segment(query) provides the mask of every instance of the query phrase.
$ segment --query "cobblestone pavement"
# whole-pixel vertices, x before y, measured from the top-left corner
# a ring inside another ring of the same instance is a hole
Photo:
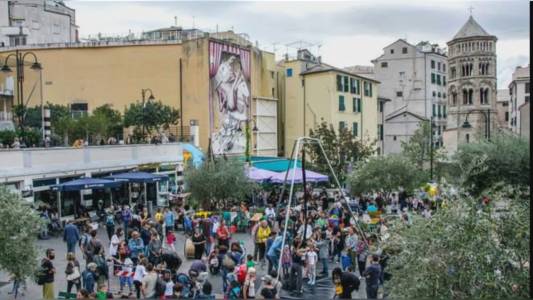
[[[54,288],[56,296],[61,291],[66,292],[67,284],[64,271],[66,267],[66,254],[67,248],[61,237],[44,240],[39,240],[36,245],[39,249],[40,257],[44,256],[45,249],[52,248],[56,251],[56,257],[53,263],[56,269]],[[17,299],[41,299],[42,295],[42,288],[32,281],[27,279],[27,289],[20,289],[20,293]],[[186,238],[180,231],[176,235],[175,248],[183,262],[179,270],[181,272],[187,272],[193,260],[184,259],[184,246]],[[4,284],[9,280],[9,276],[4,272],[0,272],[0,299],[14,299],[14,296],[8,294],[11,290],[13,284]],[[222,280],[220,276],[210,274],[208,279],[213,286],[213,290],[217,297],[217,299],[222,298]],[[250,234],[244,233],[238,233],[233,235],[233,240],[243,241],[248,253],[253,252],[253,242],[251,241]],[[109,285],[110,291],[116,294],[119,290],[119,286],[118,277],[111,275]],[[109,242],[105,229],[101,227],[98,231],[98,237],[104,244],[107,253]],[[360,299],[366,297],[364,281],[362,279],[359,291],[353,293],[353,297]],[[83,271],[85,267],[85,262],[78,246],[76,246],[76,256],[80,263]],[[260,265],[257,269],[258,279],[267,273],[267,267],[261,268]],[[304,298],[311,296],[315,290],[306,288]],[[325,278],[320,280],[326,284],[331,279]],[[330,271],[335,266],[330,263]],[[72,291],[75,292],[75,286]]]

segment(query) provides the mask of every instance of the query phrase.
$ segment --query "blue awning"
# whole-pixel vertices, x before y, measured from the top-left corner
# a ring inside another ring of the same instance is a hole
[[[257,168],[276,172],[280,172],[285,171],[289,168],[292,168],[294,165],[294,160],[290,160],[285,158],[273,157],[269,157],[251,156],[251,162],[252,166]],[[300,168],[301,166],[301,161],[297,159],[297,167]]]
[[[128,182],[143,183],[150,183],[168,180],[168,176],[163,174],[154,174],[146,172],[126,172],[128,173],[123,173],[111,175],[112,176],[105,177],[106,179],[115,180],[123,180]]]
[[[77,191],[85,189],[100,189],[118,187],[122,184],[122,181],[115,181],[106,179],[94,178],[80,178],[82,179],[77,179],[60,184],[52,186],[51,189],[55,191]]]

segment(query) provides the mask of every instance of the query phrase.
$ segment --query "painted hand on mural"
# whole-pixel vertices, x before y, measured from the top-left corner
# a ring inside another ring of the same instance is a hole
[[[219,102],[219,111],[225,114],[229,114],[229,118],[234,118],[240,120],[246,119],[246,109],[248,106],[250,93],[243,74],[241,65],[235,56],[229,56],[229,58],[221,63],[214,78]]]

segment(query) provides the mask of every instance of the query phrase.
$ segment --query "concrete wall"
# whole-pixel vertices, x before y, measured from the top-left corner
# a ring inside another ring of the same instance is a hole
[[[401,153],[402,148],[401,147],[401,142],[408,142],[413,135],[416,130],[419,129],[422,123],[421,120],[408,113],[404,113],[397,116],[385,122],[384,127],[384,154],[390,154]]]
[[[155,98],[176,108],[180,109],[179,70],[179,60],[182,60],[183,125],[188,127],[190,120],[195,120],[199,123],[200,139],[200,148],[207,150],[209,134],[209,111],[208,38],[203,38],[182,43],[172,42],[168,43],[132,44],[125,43],[115,46],[92,46],[88,44],[78,44],[67,47],[30,48],[37,56],[42,65],[43,98],[44,102],[67,105],[74,103],[87,103],[89,111],[104,104],[110,104],[116,109],[123,112],[128,105],[141,100],[141,89],[150,88]],[[275,64],[273,54],[253,49],[251,79],[252,97],[271,97],[275,82],[271,77],[271,70],[275,72]],[[25,71],[24,94],[25,98],[29,97],[28,106],[40,105],[39,73],[26,67]],[[4,80],[5,73],[0,73],[0,83]]]

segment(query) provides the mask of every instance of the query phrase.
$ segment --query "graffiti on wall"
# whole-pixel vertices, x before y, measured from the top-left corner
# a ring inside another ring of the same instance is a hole
[[[210,123],[212,150],[214,154],[221,154],[225,153],[229,154],[244,153],[246,144],[246,140],[244,126],[244,121],[249,117],[251,93],[250,88],[250,51],[239,47],[210,41],[209,48],[210,108]]]

